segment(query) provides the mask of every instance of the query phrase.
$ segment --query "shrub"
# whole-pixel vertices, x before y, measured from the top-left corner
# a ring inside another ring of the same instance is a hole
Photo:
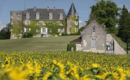
[[[69,43],[67,46],[67,51],[76,51],[76,44],[72,43]]]
[[[24,32],[23,38],[30,38],[34,35],[28,32],[26,32],[25,34]]]

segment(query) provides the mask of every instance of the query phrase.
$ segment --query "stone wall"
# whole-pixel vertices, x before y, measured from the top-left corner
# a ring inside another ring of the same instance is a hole
[[[81,33],[82,39],[83,50],[88,50],[86,51],[90,50],[89,51],[95,50],[93,51],[98,50],[106,52],[105,51],[106,46],[105,48],[106,44],[105,46],[106,43],[106,33],[104,29],[103,27],[102,29],[102,25],[101,27],[97,22],[93,21],[87,26],[86,26],[85,30]],[[93,50],[92,47],[92,40],[93,38],[96,42],[95,43],[95,47]],[[93,33],[93,30],[95,27],[95,31]],[[85,44],[87,45],[84,45]]]

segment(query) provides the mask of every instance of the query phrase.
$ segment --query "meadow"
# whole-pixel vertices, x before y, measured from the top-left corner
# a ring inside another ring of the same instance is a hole
[[[34,52],[28,51],[30,52],[0,52],[0,80],[130,80],[130,55],[118,55],[102,54],[94,53],[76,52]]]
[[[27,38],[21,39],[5,40],[0,40],[0,51],[66,51],[67,44],[72,40],[77,38],[78,37],[80,36],[65,36],[55,37],[53,36],[51,37],[35,38]]]

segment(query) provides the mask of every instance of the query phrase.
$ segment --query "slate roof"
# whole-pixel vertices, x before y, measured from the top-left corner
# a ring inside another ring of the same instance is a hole
[[[77,15],[77,12],[74,4],[73,2],[70,8],[67,16],[75,16],[76,13]]]
[[[36,20],[36,14],[38,11],[40,15],[40,19],[38,20],[49,20],[49,13],[51,12],[53,15],[53,19],[51,20],[59,20],[60,19],[60,15],[62,12],[63,16],[63,21],[66,17],[64,10],[64,9],[50,8],[30,8],[28,9],[23,11],[23,20],[27,19],[26,18],[26,13],[28,12],[30,16],[30,19],[28,20]]]

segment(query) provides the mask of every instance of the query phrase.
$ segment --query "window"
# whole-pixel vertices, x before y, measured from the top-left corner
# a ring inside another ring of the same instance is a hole
[[[21,20],[21,15],[19,13],[17,16],[17,20]]]
[[[29,28],[26,28],[26,31],[29,31]]]
[[[31,30],[31,28],[24,28],[24,32],[32,31]]]
[[[36,14],[36,20],[39,20],[40,19],[40,15],[38,11]]]
[[[41,28],[41,34],[47,34],[48,32],[48,28]]]
[[[75,17],[76,15],[76,19],[78,19],[78,14],[76,12]]]
[[[63,13],[60,13],[60,20],[63,20]]]
[[[44,28],[43,27],[42,32],[47,32],[46,28]]]
[[[26,15],[26,19],[29,20],[30,16],[30,15],[27,11]]]
[[[75,25],[78,25],[78,21],[75,21]]]
[[[59,27],[58,32],[61,32],[61,29]]]
[[[49,13],[49,19],[52,20],[53,18],[53,13]]]
[[[30,25],[30,21],[29,20],[25,20],[24,24],[25,22],[25,25]]]

